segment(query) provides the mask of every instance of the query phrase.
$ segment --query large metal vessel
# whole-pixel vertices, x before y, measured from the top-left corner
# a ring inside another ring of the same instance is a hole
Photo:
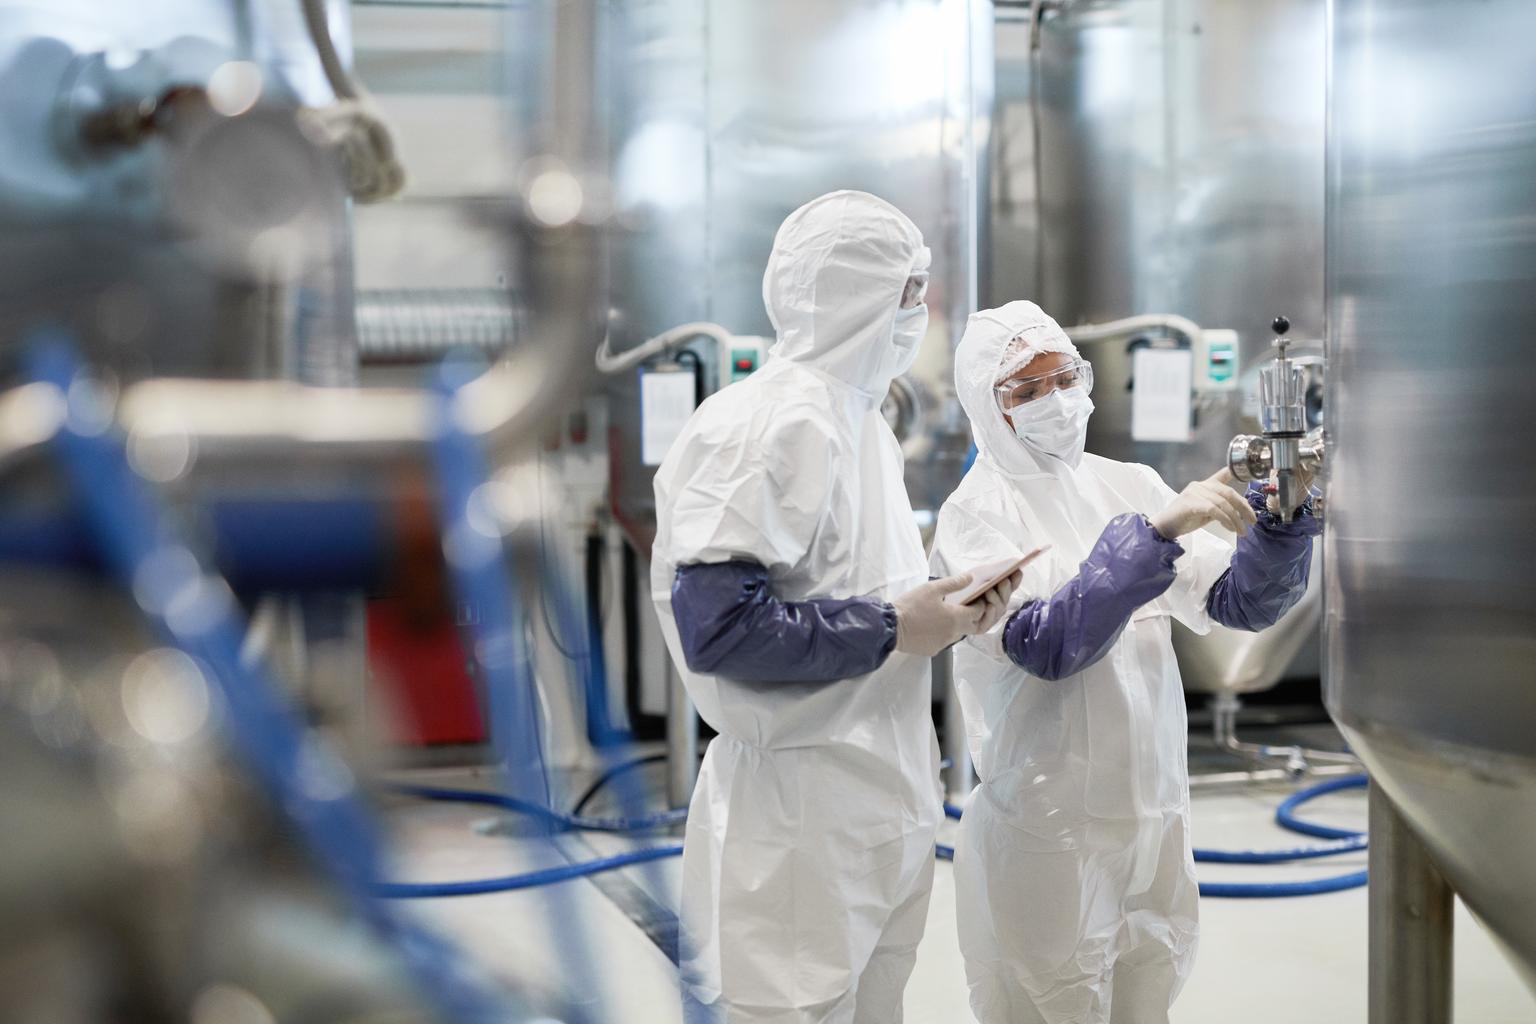
[[[1000,13],[997,38],[993,269],[984,295],[991,305],[1022,297],[1035,299],[1064,325],[1104,322],[1143,313],[1179,313],[1204,327],[1236,330],[1238,380],[1246,380],[1269,354],[1271,317],[1289,315],[1297,342],[1321,339],[1322,325],[1324,0],[1113,0],[1109,2],[1043,4],[1038,27],[1032,29],[1022,4]],[[1097,373],[1088,449],[1115,458],[1152,464],[1175,489],[1223,464],[1228,438],[1253,426],[1242,387],[1201,397],[1192,443],[1131,441],[1131,348],[1148,340],[1134,334],[1084,348]]]
[[[1531,75],[1536,8],[1523,0],[1467,4],[1446,0],[1335,0],[1332,13],[1328,177],[1329,528],[1326,535],[1326,696],[1335,719],[1468,905],[1492,928],[1536,986],[1536,519],[1536,483],[1522,467],[1536,426],[1532,340],[1536,325],[1536,76]]]
[[[1270,356],[1270,317],[1285,313],[1310,378],[1309,426],[1322,422],[1320,345],[1323,323],[1324,0],[1107,0],[999,8],[993,172],[993,269],[983,293],[986,305],[1023,297],[1035,299],[1065,325],[1103,322],[1146,313],[1181,314],[1205,328],[1236,331],[1235,359],[1226,384],[1197,393],[1190,442],[1137,441],[1132,438],[1133,352],[1150,343],[1173,343],[1153,332],[1135,333],[1084,345],[1097,377],[1087,447],[1102,456],[1152,465],[1175,490],[1223,465],[1231,436],[1256,429],[1256,370]],[[1317,677],[1319,601],[1315,592],[1276,628],[1255,635],[1217,627],[1203,638],[1176,627],[1175,641],[1186,689],[1227,694],[1267,689],[1286,676]]]
[[[933,511],[958,481],[968,442],[963,416],[953,396],[951,348],[976,300],[979,211],[986,199],[984,150],[990,125],[991,5],[973,0],[905,0],[877,5],[819,0],[736,3],[719,0],[652,0],[611,11],[610,29],[617,65],[611,96],[615,197],[629,230],[612,252],[613,347],[621,350],[683,322],[713,321],[740,335],[772,336],[762,299],[762,275],[777,226],[790,211],[819,194],[838,188],[865,189],[892,201],[917,223],[933,253],[930,334],[906,385],[907,480],[915,508]],[[640,385],[633,371],[612,380],[614,508],[638,550],[647,555],[654,527],[653,468],[642,455]]]

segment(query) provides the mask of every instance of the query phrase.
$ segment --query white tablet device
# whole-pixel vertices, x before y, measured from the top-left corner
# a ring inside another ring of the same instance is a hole
[[[1048,549],[1049,545],[1044,545],[1020,557],[1007,559],[980,566],[970,570],[973,582],[962,590],[946,596],[945,601],[960,605],[969,604],[982,596],[1017,570],[1028,564]]]

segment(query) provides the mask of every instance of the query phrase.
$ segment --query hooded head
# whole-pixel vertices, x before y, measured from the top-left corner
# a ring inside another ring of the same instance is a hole
[[[926,306],[900,309],[908,279],[927,271],[931,256],[916,225],[891,204],[862,191],[838,191],[816,198],[791,214],[777,232],[764,279],[764,301],[777,335],[772,357],[807,365],[840,380],[879,401],[893,379],[911,367],[926,328]]]
[[[1060,326],[1035,303],[1019,300],[995,309],[979,311],[971,316],[954,358],[957,394],[970,420],[978,452],[1006,473],[1016,475],[1057,472],[1058,468],[1069,463],[1045,453],[1040,445],[1032,445],[1021,439],[1032,427],[1020,419],[1018,432],[1005,418],[995,396],[995,386],[1044,353],[1063,353],[1079,359],[1080,354]],[[1059,403],[1058,392],[1050,397],[1051,407]]]

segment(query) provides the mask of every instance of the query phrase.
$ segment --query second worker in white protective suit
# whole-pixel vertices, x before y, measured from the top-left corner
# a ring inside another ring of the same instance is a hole
[[[940,803],[937,747],[931,716],[930,656],[962,637],[996,623],[1017,576],[972,606],[944,602],[968,577],[928,582],[928,565],[903,482],[903,455],[878,407],[893,379],[911,366],[925,331],[929,253],[916,226],[891,205],[864,192],[825,194],[789,215],[777,234],[764,279],[764,299],[778,339],[764,368],[701,404],[655,476],[658,528],[652,559],[651,590],[670,652],[702,717],[719,733],[707,750],[689,810],[683,862],[680,963],[688,1021],[888,1023],[901,1020],[902,995],[926,921]]]
[[[1175,495],[1152,469],[1084,453],[1092,376],[1064,331],[1033,303],[1019,301],[973,315],[956,353],[956,384],[979,450],[976,463],[941,510],[932,562],[936,572],[1050,548],[1026,568],[1009,613],[992,631],[955,649],[954,673],[980,784],[965,807],[955,859],[958,928],[974,1010],[982,1024],[1167,1024],[1169,1009],[1191,967],[1196,947],[1198,893],[1189,838],[1186,708],[1170,635],[1172,618],[1203,634],[1212,622],[1253,631],[1272,625],[1305,591],[1317,521],[1307,503],[1289,525],[1270,513],[1261,487],[1239,496],[1220,473]],[[1236,544],[1202,527],[1217,523],[1240,535]]]

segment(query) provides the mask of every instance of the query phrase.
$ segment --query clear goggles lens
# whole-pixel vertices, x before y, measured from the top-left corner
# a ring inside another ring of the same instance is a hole
[[[930,275],[928,271],[920,271],[912,274],[907,280],[901,297],[900,308],[904,310],[912,309],[923,303],[927,292]]]
[[[1025,377],[1014,377],[996,386],[995,391],[999,405],[1005,412],[1046,396],[1055,391],[1073,387],[1082,387],[1085,392],[1092,392],[1093,378],[1092,368],[1086,361],[1076,360],[1069,364],[1046,373]]]

